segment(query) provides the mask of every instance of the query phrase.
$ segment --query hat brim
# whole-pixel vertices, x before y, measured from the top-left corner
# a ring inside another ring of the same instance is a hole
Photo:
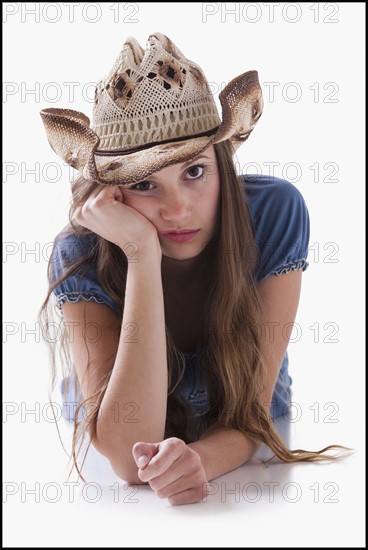
[[[89,119],[81,113],[69,110],[57,109],[44,109],[41,113],[49,142],[55,152],[76,169],[81,170],[84,177],[102,185],[113,185],[126,186],[137,183],[154,173],[173,164],[189,161],[197,157],[210,146],[227,140],[231,141],[235,150],[249,137],[262,113],[263,104],[257,71],[249,71],[232,80],[219,95],[222,108],[222,122],[215,133],[207,136],[190,137],[186,140],[160,144],[134,152],[125,151],[122,155],[111,156],[111,152],[106,151],[106,156],[98,147],[100,139],[89,126]]]
[[[213,144],[213,136],[207,137],[193,138],[177,143],[160,144],[151,148],[136,152],[128,155],[112,157],[111,156],[95,155],[95,162],[100,181],[105,184],[110,185],[125,185],[134,184],[167,167],[174,164],[189,161],[196,158],[211,145]],[[89,173],[84,173],[87,177]]]

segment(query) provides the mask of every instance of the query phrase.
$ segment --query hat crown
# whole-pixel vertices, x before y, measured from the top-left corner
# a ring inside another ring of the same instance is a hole
[[[89,118],[80,112],[68,109],[48,108],[42,110],[41,115],[50,145],[63,160],[81,172],[84,178],[102,185],[132,185],[173,164],[191,161],[210,146],[227,141],[231,143],[234,151],[248,139],[262,113],[263,101],[257,71],[252,70],[241,74],[230,81],[219,95],[222,113],[220,118],[207,81],[200,67],[186,58],[170,39],[159,32],[149,37],[145,51],[133,37],[127,40],[108,76],[97,85],[92,127]]]
[[[113,67],[106,78],[97,83],[92,124],[92,128],[100,139],[98,150],[116,150],[127,151],[146,145],[205,134],[219,126],[221,121],[204,73],[199,66],[187,59],[168,37],[160,33],[155,33],[148,38],[145,52],[133,36],[127,39]]]

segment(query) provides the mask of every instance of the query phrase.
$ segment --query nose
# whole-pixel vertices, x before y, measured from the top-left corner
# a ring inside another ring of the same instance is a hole
[[[185,191],[181,189],[172,189],[166,193],[162,203],[161,212],[161,216],[163,220],[168,221],[182,221],[189,217],[190,207],[189,199],[186,195]]]

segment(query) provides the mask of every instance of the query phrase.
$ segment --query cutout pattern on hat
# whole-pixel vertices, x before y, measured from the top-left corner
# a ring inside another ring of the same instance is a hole
[[[102,185],[129,186],[170,165],[194,159],[211,145],[229,140],[235,150],[248,139],[262,113],[263,101],[257,71],[248,71],[241,74],[228,83],[219,95],[222,112],[222,120],[220,119],[206,79],[200,67],[185,57],[169,38],[159,32],[149,37],[146,52],[132,36],[125,43],[110,73],[97,86],[92,127],[89,118],[82,113],[68,109],[48,108],[42,110],[41,115],[50,145],[63,160],[81,172],[84,178]]]
[[[195,64],[181,58],[182,54],[173,48],[169,52],[165,50],[155,34],[149,38],[149,45],[142,59],[140,55],[143,51],[135,39],[129,39],[125,44],[111,72],[106,79],[99,83],[96,90],[94,113],[92,127],[100,138],[99,151],[107,149],[129,150],[149,143],[153,143],[205,133],[219,126],[220,120],[214,100],[202,70]]]

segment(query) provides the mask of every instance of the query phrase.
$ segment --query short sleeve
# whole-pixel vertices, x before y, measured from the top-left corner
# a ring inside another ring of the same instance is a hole
[[[297,270],[306,270],[309,265],[307,261],[310,231],[310,222],[308,210],[301,192],[291,183],[279,178],[273,178],[265,176],[244,176],[244,187],[250,212],[252,219],[259,256],[255,274],[256,281],[260,282],[272,274],[279,275]]]
[[[81,300],[88,301],[92,301],[106,305],[113,309],[115,313],[119,314],[121,308],[106,292],[99,283],[95,265],[91,260],[75,273],[56,286],[54,292],[57,302],[57,306],[61,311],[61,305],[65,302],[75,303]],[[56,240],[51,261],[51,279],[52,283],[59,279],[74,262],[90,253],[96,245],[96,238],[92,235],[79,235],[73,234]]]

